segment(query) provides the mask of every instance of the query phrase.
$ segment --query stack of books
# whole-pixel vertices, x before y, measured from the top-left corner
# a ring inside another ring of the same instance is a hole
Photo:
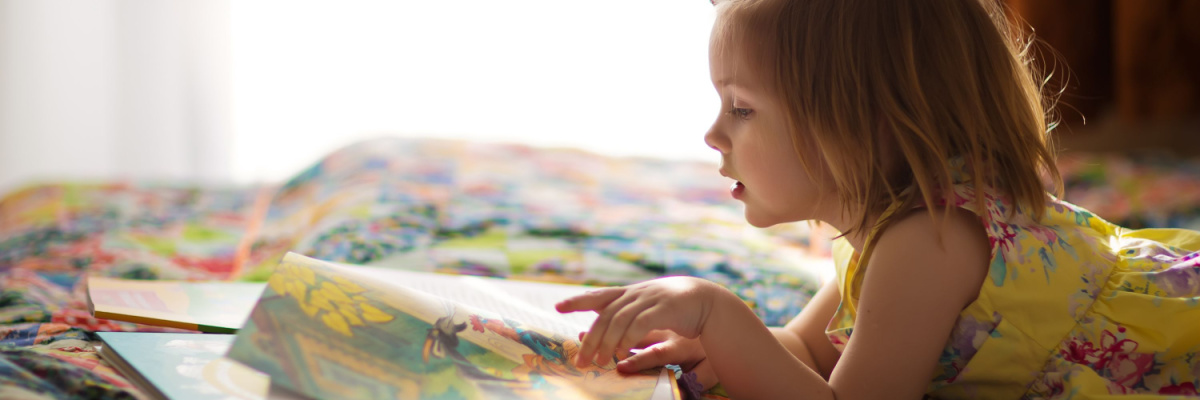
[[[558,314],[553,303],[589,290],[583,286],[428,273],[337,264],[288,253],[266,283],[137,281],[89,278],[89,306],[96,317],[194,330],[198,333],[100,332],[102,356],[149,396],[168,399],[363,398],[431,399],[436,398],[496,399],[531,398],[576,399],[680,399],[680,391],[670,370],[661,367],[636,374],[617,373],[614,360],[578,369],[572,360],[579,347],[578,333],[587,329],[597,315],[593,313]]]

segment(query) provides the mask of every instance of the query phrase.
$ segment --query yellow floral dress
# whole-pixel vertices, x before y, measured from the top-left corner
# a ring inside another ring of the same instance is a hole
[[[926,394],[936,398],[1021,399],[1145,398],[1150,399],[1196,397],[1200,382],[1200,232],[1170,229],[1131,230],[1115,226],[1076,206],[1050,198],[1043,219],[1036,223],[1031,216],[1012,211],[1011,201],[985,193],[986,210],[976,210],[973,187],[962,183],[955,187],[955,205],[980,215],[985,211],[992,222],[985,227],[991,244],[991,265],[977,299],[962,311],[934,372]],[[858,261],[869,259],[870,248],[859,254],[843,240],[835,242],[834,253],[842,299],[826,333],[840,352],[852,336],[862,278],[867,267]]]

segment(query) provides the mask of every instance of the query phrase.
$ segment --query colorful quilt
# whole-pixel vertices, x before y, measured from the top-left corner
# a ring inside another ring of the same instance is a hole
[[[1200,231],[1200,158],[1186,159],[1156,152],[1138,152],[1131,154],[1069,154],[1059,159],[1058,163],[1066,188],[1065,199],[1084,208],[1113,223],[1130,229],[1155,228],[1185,228]]]
[[[714,164],[606,157],[576,150],[536,148],[516,145],[387,138],[360,143],[336,151],[280,186],[222,188],[116,183],[61,183],[32,186],[0,198],[0,398],[132,398],[141,394],[95,354],[95,331],[165,331],[169,329],[92,318],[86,310],[84,278],[89,275],[139,279],[264,280],[284,253],[293,251],[324,260],[416,270],[614,286],[665,275],[693,275],[721,282],[743,298],[766,323],[780,325],[795,315],[815,291],[821,274],[829,274],[827,233],[803,223],[762,230],[747,226]],[[1200,228],[1200,161],[1082,155],[1062,159],[1068,186],[1066,197],[1105,218],[1129,227],[1170,226]]]
[[[741,296],[767,323],[784,324],[814,293],[828,258],[826,243],[809,240],[812,228],[804,223],[761,231],[743,223],[740,206],[727,196],[729,182],[719,177],[713,164],[605,157],[574,150],[542,149],[513,145],[406,139],[379,139],[339,149],[281,186],[220,189],[119,184],[52,184],[29,187],[0,199],[0,392],[1,398],[126,398],[137,391],[94,353],[94,331],[149,331],[166,329],[92,318],[86,310],[84,278],[89,275],[139,279],[264,280],[287,250],[330,261],[406,269],[600,285],[625,284],[664,275],[695,275],[723,283]]]

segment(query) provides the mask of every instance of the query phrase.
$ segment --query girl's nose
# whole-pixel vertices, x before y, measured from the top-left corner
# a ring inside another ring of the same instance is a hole
[[[717,127],[715,125],[705,134],[704,138],[705,142],[709,147],[722,153],[727,153],[729,145],[728,140],[723,134],[719,133]]]

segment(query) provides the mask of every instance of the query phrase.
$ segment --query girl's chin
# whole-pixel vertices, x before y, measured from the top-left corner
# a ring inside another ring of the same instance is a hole
[[[770,216],[757,214],[747,205],[744,215],[748,223],[753,226],[759,228],[765,228],[784,222]]]
[[[755,227],[764,228],[780,224],[802,221],[812,219],[811,215],[796,215],[784,216],[777,213],[767,212],[757,207],[751,202],[744,202],[744,217],[749,224]]]

